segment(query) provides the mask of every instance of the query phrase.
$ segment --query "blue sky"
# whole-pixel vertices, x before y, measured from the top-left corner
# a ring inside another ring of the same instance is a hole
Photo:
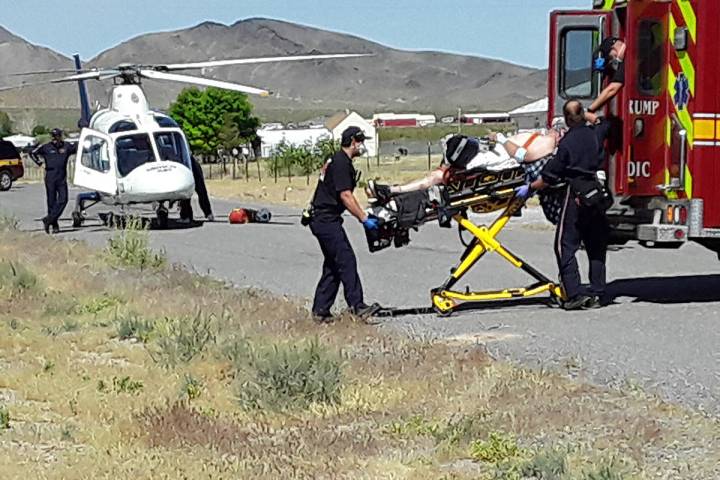
[[[78,53],[85,59],[143,33],[184,28],[209,20],[230,24],[238,20],[253,17],[275,18],[357,35],[392,47],[421,50],[435,50],[497,58],[535,67],[547,67],[548,12],[554,9],[571,8],[590,9],[591,0],[369,0],[362,1],[296,0],[46,0],[34,1],[0,0],[0,25],[34,43],[50,47],[66,55]]]

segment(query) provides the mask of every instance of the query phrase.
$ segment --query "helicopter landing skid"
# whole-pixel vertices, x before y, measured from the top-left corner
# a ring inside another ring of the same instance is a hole
[[[80,228],[86,219],[86,209],[95,205],[101,201],[100,194],[97,192],[80,192],[76,197],[76,202],[75,207],[71,215],[72,219],[73,228]],[[89,205],[85,203],[89,201]]]

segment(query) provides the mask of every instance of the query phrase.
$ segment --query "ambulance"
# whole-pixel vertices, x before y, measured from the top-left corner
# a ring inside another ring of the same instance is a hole
[[[570,98],[580,99],[587,107],[607,83],[602,73],[593,70],[593,52],[604,38],[617,37],[626,43],[624,87],[600,114],[612,122],[612,134],[609,141],[607,165],[608,181],[615,198],[615,205],[609,210],[615,244],[635,239],[648,248],[677,248],[689,241],[694,241],[720,254],[720,0],[594,0],[592,10],[553,11],[550,18],[549,101],[548,124],[561,115],[563,104]]]

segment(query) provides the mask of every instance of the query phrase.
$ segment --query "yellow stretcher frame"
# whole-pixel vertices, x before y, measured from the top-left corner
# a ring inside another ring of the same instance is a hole
[[[564,300],[564,294],[559,284],[551,280],[503,246],[496,238],[514,214],[521,209],[524,204],[524,200],[513,197],[498,218],[488,227],[484,225],[477,225],[461,214],[457,214],[453,217],[461,229],[470,232],[473,236],[458,264],[451,271],[449,278],[440,286],[431,290],[431,299],[433,308],[438,314],[449,315],[463,303],[474,303],[491,301],[521,299],[549,293],[552,300]],[[464,292],[457,291],[452,289],[457,282],[461,280],[484,255],[491,252],[495,252],[515,267],[521,269],[534,278],[537,282],[525,287],[473,292],[468,290]]]

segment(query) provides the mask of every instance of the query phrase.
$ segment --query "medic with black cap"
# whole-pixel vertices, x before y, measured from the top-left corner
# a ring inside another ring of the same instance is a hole
[[[50,232],[51,227],[53,233],[59,233],[59,226],[58,221],[68,202],[67,167],[69,158],[77,152],[77,145],[63,141],[63,131],[55,127],[51,132],[52,141],[36,148],[29,154],[36,164],[41,165],[42,163],[39,157],[43,157],[45,166],[45,184],[47,200],[47,214],[42,220],[46,234]]]
[[[346,209],[368,230],[375,230],[379,228],[377,219],[368,216],[352,192],[360,178],[353,165],[353,159],[366,153],[364,142],[368,138],[359,127],[351,126],[343,131],[341,139],[341,149],[325,162],[311,203],[312,211],[309,225],[312,232],[319,242],[324,258],[322,274],[315,293],[312,310],[315,320],[324,323],[333,321],[331,311],[341,283],[343,287],[345,299],[352,313],[366,319],[382,309],[378,304],[367,305],[364,301],[362,288],[354,252],[344,229],[342,215]]]
[[[616,37],[608,37],[603,40],[593,53],[593,70],[602,72],[609,82],[599,95],[586,110],[593,124],[595,119],[594,114],[608,102],[616,96],[623,87],[625,82],[625,74],[624,61],[626,46],[622,40]]]

